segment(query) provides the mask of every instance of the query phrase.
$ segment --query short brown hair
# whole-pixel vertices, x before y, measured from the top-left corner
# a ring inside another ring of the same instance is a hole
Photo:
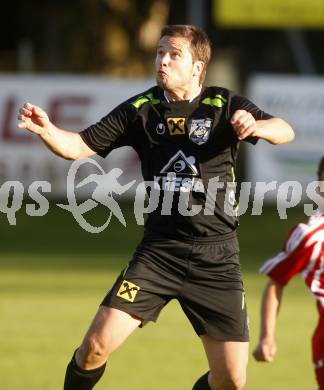
[[[209,63],[211,56],[211,44],[209,39],[207,35],[204,31],[197,27],[192,25],[166,25],[161,32],[160,39],[165,36],[178,37],[183,37],[189,41],[191,53],[194,61],[201,61],[205,64],[202,72],[200,76],[200,83],[203,83],[206,75],[207,67]]]
[[[320,176],[323,171],[324,173],[324,156],[323,156],[320,161],[318,167],[318,176],[320,180]]]

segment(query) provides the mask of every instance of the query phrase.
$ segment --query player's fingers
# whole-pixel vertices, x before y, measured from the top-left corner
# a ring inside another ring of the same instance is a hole
[[[25,109],[29,111],[33,114],[35,114],[35,115],[43,118],[47,118],[47,115],[45,111],[39,107],[30,103],[25,103],[23,107],[23,109]]]
[[[47,114],[40,108],[36,106],[34,106],[32,110],[34,114],[41,118],[47,118]]]
[[[19,114],[17,118],[19,118],[17,119],[23,122],[26,122],[31,123],[31,119],[30,117],[25,115]]]
[[[237,119],[233,125],[234,127],[241,128],[247,127],[249,125],[255,122],[254,118],[253,117],[250,113],[244,112],[246,113],[241,114]]]
[[[253,354],[254,358],[258,361],[262,361],[263,359],[263,357],[261,351],[259,347],[256,347],[253,352]]]
[[[266,361],[264,357],[265,356],[263,356],[260,354],[256,353],[252,356],[254,356],[255,360],[261,362]]]
[[[248,128],[244,129],[244,131],[240,133],[239,138],[241,140],[242,140],[253,134],[255,130],[256,130],[254,125],[250,126]]]
[[[267,362],[272,362],[274,358],[276,351],[276,345],[271,343],[264,346],[264,355]]]
[[[243,116],[241,119],[242,123],[241,125],[242,127],[246,127],[250,126],[255,123],[255,121],[254,117],[250,114],[248,112],[248,115]]]
[[[267,351],[264,355],[264,361],[269,362],[271,362],[273,360],[273,356]]]
[[[19,128],[22,129],[26,129],[30,130],[31,123],[27,118],[25,119],[21,118],[20,120],[22,121],[17,124],[18,129]]]
[[[231,123],[232,125],[236,124],[240,121],[242,117],[244,117],[247,112],[244,110],[236,110],[231,119]]]
[[[232,117],[231,120],[232,125],[241,125],[247,121],[251,120],[255,119],[254,118],[251,113],[244,110],[237,110]]]
[[[244,133],[246,131],[252,126],[254,125],[254,121],[249,118],[248,119],[243,122],[243,121],[233,126],[234,129],[237,134],[240,135]]]
[[[32,103],[27,102],[25,104],[24,102],[23,108],[30,110],[32,109],[34,105],[30,104]]]
[[[237,131],[237,136],[239,140],[242,140],[253,134],[256,129],[254,124],[251,125],[246,128]]]
[[[21,129],[26,128],[27,124],[27,123],[23,121],[23,122],[18,123],[17,126],[17,127]]]
[[[19,111],[19,113],[26,116],[30,116],[32,115],[32,111],[28,109],[23,107],[24,108],[20,108]]]
[[[258,361],[265,362],[270,362],[272,361],[274,356],[271,353],[271,346],[266,344],[261,344],[263,345],[258,345],[253,352],[253,354],[254,358]]]
[[[27,120],[27,117],[25,116],[20,114],[19,116],[18,114],[18,120],[25,121]]]
[[[271,346],[269,350],[269,354],[271,357],[273,359],[277,351],[277,348],[275,344]]]
[[[40,126],[36,125],[33,123],[28,119],[27,119],[17,124],[17,127],[21,129],[25,129],[35,134],[40,134],[41,132],[42,131]]]

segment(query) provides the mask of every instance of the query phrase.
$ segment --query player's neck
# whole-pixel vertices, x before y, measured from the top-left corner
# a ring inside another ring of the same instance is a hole
[[[179,101],[187,100],[191,101],[195,98],[201,93],[202,88],[201,84],[193,87],[189,90],[180,90],[168,91],[164,91],[164,95],[166,99],[168,102]]]

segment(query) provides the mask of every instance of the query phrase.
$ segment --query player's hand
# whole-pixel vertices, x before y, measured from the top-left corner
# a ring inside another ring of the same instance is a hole
[[[239,110],[235,111],[230,121],[233,128],[236,133],[239,140],[242,140],[249,136],[253,136],[255,131],[257,130],[257,126],[256,121],[252,115],[252,114],[244,110]]]
[[[276,344],[274,340],[269,340],[263,339],[265,340],[261,340],[254,350],[253,353],[254,358],[258,361],[269,362],[273,361],[275,355],[277,350]]]
[[[26,102],[21,109],[20,107],[18,118],[21,122],[17,125],[19,129],[20,128],[24,128],[38,135],[42,135],[50,125],[51,123],[46,112],[39,107]]]

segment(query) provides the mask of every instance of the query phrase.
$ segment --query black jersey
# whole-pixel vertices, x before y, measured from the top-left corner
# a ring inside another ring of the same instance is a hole
[[[112,150],[121,146],[132,146],[138,154],[141,162],[142,174],[145,181],[155,182],[160,190],[160,199],[159,206],[149,216],[146,222],[146,231],[160,234],[202,237],[208,237],[232,232],[237,227],[237,218],[235,214],[235,196],[233,188],[235,183],[235,165],[237,156],[239,141],[230,123],[230,119],[236,110],[242,109],[251,113],[256,120],[273,118],[246,99],[227,89],[218,87],[206,87],[193,101],[183,101],[169,102],[165,99],[163,90],[156,86],[122,103],[97,123],[84,130],[80,134],[85,143],[103,158]],[[172,209],[165,208],[165,194],[173,193]],[[179,202],[180,194],[188,196],[185,203]],[[256,144],[257,138],[250,137],[245,140]]]

